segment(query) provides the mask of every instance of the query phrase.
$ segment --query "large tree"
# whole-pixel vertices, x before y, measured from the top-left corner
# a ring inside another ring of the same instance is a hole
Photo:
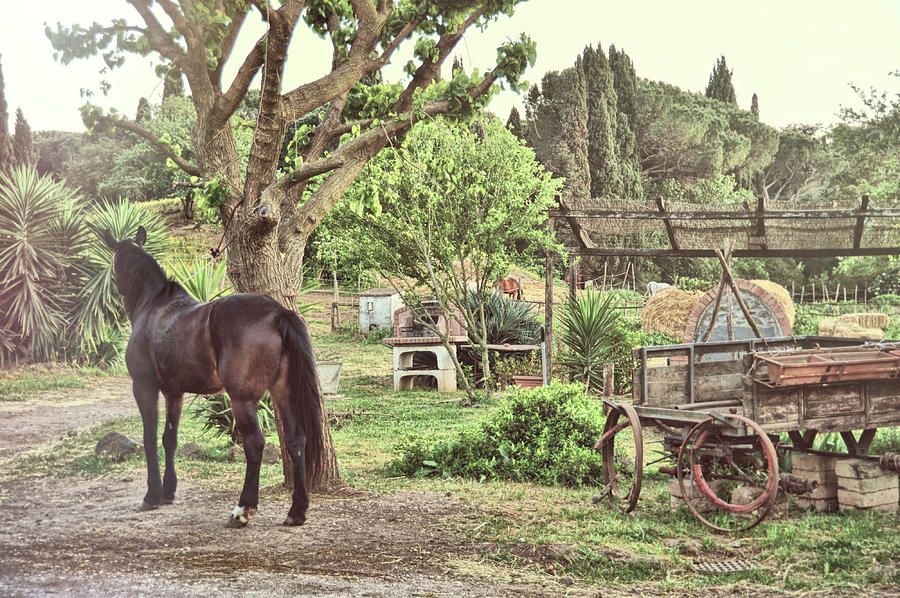
[[[495,66],[483,74],[457,72],[450,81],[435,83],[443,63],[470,26],[482,27],[501,13],[512,14],[519,0],[285,0],[281,3],[257,0],[126,0],[140,17],[136,24],[120,18],[109,24],[46,28],[61,62],[101,53],[109,68],[121,65],[127,53],[156,56],[164,74],[184,73],[198,117],[191,136],[195,161],[189,161],[154,134],[131,121],[89,105],[82,109],[88,126],[117,126],[146,138],[188,174],[208,182],[228,237],[228,273],[238,291],[266,293],[287,306],[294,306],[302,281],[302,265],[306,240],[373,156],[416,120],[450,112],[469,113],[485,103],[495,85],[504,79],[517,90],[521,73],[536,58],[534,45],[527,36],[499,47]],[[309,61],[320,57],[289,53],[289,43],[304,25],[332,43],[331,71],[292,89],[283,88],[287,60]],[[258,74],[261,90],[253,140],[243,169],[230,121]],[[323,114],[286,173],[277,171],[287,125],[319,108]],[[415,38],[413,58],[407,65],[408,81],[394,86],[376,85],[361,90],[361,81],[377,73],[410,38]],[[267,28],[245,56],[233,56],[238,31],[254,11]],[[362,94],[369,98],[370,111],[359,119],[359,110],[344,112],[349,100]],[[322,480],[326,487],[339,480],[334,460]],[[223,80],[223,71],[227,62],[238,65],[233,81]],[[322,175],[324,179],[309,187],[309,180]]]

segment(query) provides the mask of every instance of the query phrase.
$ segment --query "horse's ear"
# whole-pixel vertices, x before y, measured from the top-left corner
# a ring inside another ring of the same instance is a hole
[[[146,231],[144,227],[140,226],[135,236],[135,242],[139,247],[143,247],[146,241]]]
[[[118,243],[111,233],[109,229],[106,229],[103,236],[104,240],[109,247],[114,251],[117,249]]]

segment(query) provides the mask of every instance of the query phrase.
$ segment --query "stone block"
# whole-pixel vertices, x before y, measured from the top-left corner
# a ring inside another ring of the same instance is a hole
[[[838,477],[838,490],[861,494],[867,494],[892,489],[896,491],[898,487],[898,479],[897,474],[890,472],[884,472],[888,474],[880,477],[866,478],[850,478]]]
[[[836,459],[835,472],[838,477],[863,479],[866,478],[875,478],[883,476],[886,472],[879,465],[877,461],[850,458],[846,459]],[[891,473],[896,479],[897,473]]]
[[[839,505],[841,509],[873,509],[885,511],[897,511],[900,498],[900,485],[897,473],[882,469],[877,462],[863,459],[842,459],[837,462],[836,467]]]
[[[832,498],[807,498],[807,495],[801,495],[794,499],[796,504],[801,508],[814,510],[819,513],[836,511],[838,508],[838,500],[836,496]]]
[[[897,487],[893,488],[864,494],[846,491],[838,489],[838,500],[841,509],[861,509],[878,508],[878,510],[897,510],[900,497]]]
[[[699,513],[708,513],[716,510],[716,506],[704,496],[697,486],[693,485],[692,480],[684,480],[688,498]],[[670,508],[674,510],[682,506],[684,502],[678,480],[673,478],[668,482],[668,488],[670,495]],[[719,496],[722,491],[722,482],[719,480],[714,480],[708,484],[713,493]]]

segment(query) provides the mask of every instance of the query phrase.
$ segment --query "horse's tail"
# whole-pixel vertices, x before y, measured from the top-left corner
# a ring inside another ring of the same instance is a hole
[[[279,332],[289,356],[289,370],[290,400],[297,411],[298,420],[306,438],[305,459],[305,467],[309,489],[314,487],[320,479],[323,472],[325,456],[324,447],[324,431],[322,423],[322,404],[318,379],[310,338],[306,326],[294,312],[286,310],[279,321]]]

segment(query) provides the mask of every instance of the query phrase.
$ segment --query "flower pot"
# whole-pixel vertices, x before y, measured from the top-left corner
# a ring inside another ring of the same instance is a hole
[[[521,388],[538,388],[543,386],[543,377],[541,376],[513,375],[512,378],[515,385]]]
[[[322,390],[325,395],[333,394],[337,394],[342,364],[340,361],[316,361],[316,365],[318,376]]]

